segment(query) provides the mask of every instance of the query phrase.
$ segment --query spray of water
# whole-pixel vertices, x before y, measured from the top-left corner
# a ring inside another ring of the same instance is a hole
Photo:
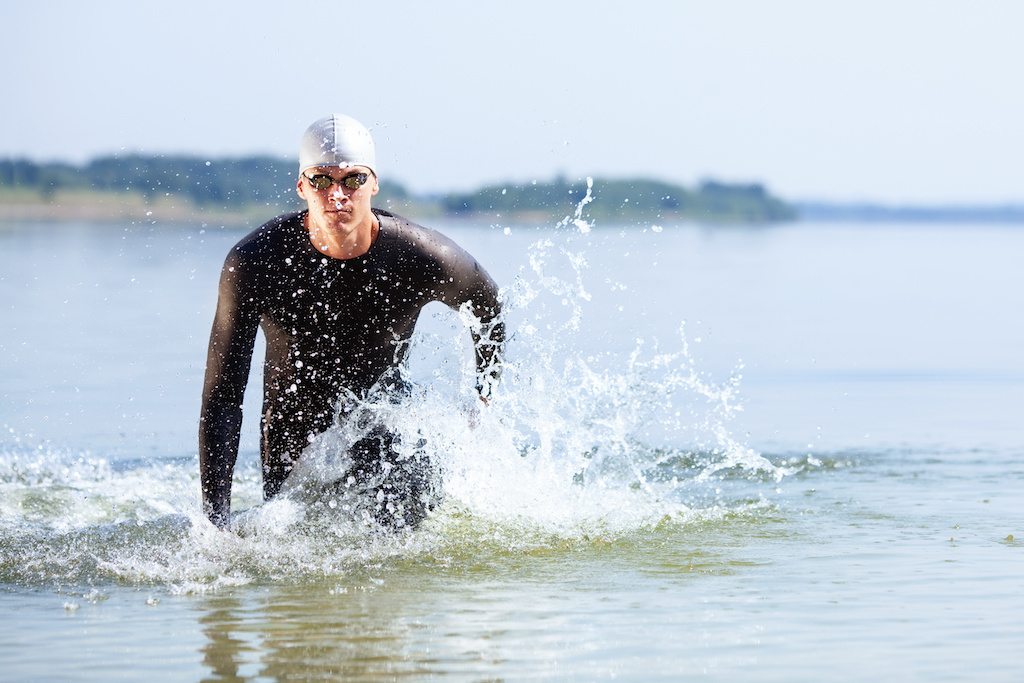
[[[244,532],[258,534],[316,520],[340,538],[372,525],[372,511],[355,496],[334,486],[326,500],[316,496],[326,485],[343,477],[350,466],[346,448],[361,436],[360,424],[383,423],[400,435],[404,458],[424,452],[435,471],[439,503],[424,529],[444,540],[463,533],[476,545],[500,538],[508,549],[536,547],[556,538],[560,543],[614,537],[665,524],[683,524],[708,514],[735,511],[736,504],[719,496],[723,479],[777,480],[787,473],[730,436],[729,425],[739,405],[739,374],[717,384],[702,374],[692,358],[682,323],[672,349],[664,349],[639,337],[626,357],[595,351],[586,309],[595,288],[585,252],[592,226],[581,217],[590,191],[574,212],[529,248],[525,264],[515,281],[503,290],[507,328],[513,332],[507,345],[501,385],[486,406],[475,401],[464,327],[478,324],[466,310],[459,313],[462,322],[418,333],[409,353],[420,372],[406,373],[415,388],[409,395],[364,402],[359,409],[366,416],[337,425],[309,447],[285,494],[243,522]]]
[[[464,325],[477,324],[467,310],[418,331],[409,353],[411,390],[400,396],[379,396],[359,404],[354,415],[312,442],[280,496],[260,505],[256,466],[240,461],[234,484],[235,533],[218,532],[201,516],[195,460],[111,464],[88,455],[20,449],[0,453],[1,582],[88,583],[101,579],[169,585],[175,591],[195,591],[285,577],[332,576],[393,558],[437,557],[489,548],[495,552],[529,552],[543,547],[593,543],[733,514],[765,504],[756,487],[790,474],[732,438],[728,425],[739,406],[739,374],[718,383],[703,375],[692,358],[683,324],[668,349],[639,337],[625,356],[604,350],[589,325],[588,306],[608,284],[588,268],[587,243],[594,234],[582,213],[591,196],[589,191],[576,210],[531,246],[518,277],[503,290],[508,338],[501,385],[486,406],[475,398]],[[369,424],[386,424],[398,437],[399,458],[417,458],[430,464],[432,512],[418,528],[383,529],[375,513],[394,502],[365,496],[345,478],[351,464],[347,450]]]

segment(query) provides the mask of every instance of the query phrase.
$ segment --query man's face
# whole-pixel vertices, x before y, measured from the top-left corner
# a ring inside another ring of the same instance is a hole
[[[349,232],[368,224],[372,225],[372,215],[370,211],[370,199],[380,191],[376,176],[365,166],[320,166],[308,169],[301,173],[297,183],[298,194],[307,202],[310,221],[318,227]],[[318,176],[328,176],[336,181],[340,181],[359,174],[365,174],[366,182],[358,188],[350,188],[343,182],[335,182],[324,189],[317,189],[309,179]]]

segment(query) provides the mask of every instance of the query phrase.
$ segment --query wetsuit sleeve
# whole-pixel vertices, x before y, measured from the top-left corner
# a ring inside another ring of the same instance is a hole
[[[498,287],[490,276],[474,258],[461,249],[452,245],[443,261],[445,286],[441,298],[442,302],[454,309],[459,310],[466,306],[476,319],[471,322],[470,330],[474,343],[477,372],[477,390],[482,398],[489,398],[501,375],[501,365],[505,336],[505,326],[502,318]]]
[[[216,312],[210,339],[204,384],[199,436],[200,471],[204,513],[218,527],[227,528],[229,524],[231,486],[242,424],[242,406],[259,318],[256,311],[251,286],[247,285],[243,267],[236,251],[232,251],[226,260],[221,275]]]

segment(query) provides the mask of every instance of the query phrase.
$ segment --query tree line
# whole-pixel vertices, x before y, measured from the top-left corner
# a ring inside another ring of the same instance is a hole
[[[759,184],[729,184],[707,180],[693,190],[661,181],[646,179],[596,179],[589,188],[586,179],[570,182],[562,176],[552,182],[489,186],[471,193],[449,195],[441,200],[446,213],[511,214],[526,210],[540,211],[552,217],[570,216],[578,205],[586,200],[585,215],[596,220],[612,219],[623,220],[641,219],[731,221],[748,223],[784,221],[796,219],[796,211],[785,202],[772,196]]]
[[[64,191],[141,194],[148,202],[162,196],[183,197],[200,209],[240,210],[263,205],[279,210],[302,206],[295,192],[295,162],[271,156],[217,159],[186,156],[133,154],[101,157],[80,165],[57,162],[41,163],[23,159],[0,159],[0,191],[32,195],[44,201]],[[767,222],[791,220],[797,216],[793,207],[768,193],[761,184],[730,184],[707,180],[694,189],[648,179],[596,179],[584,207],[584,217],[596,220],[691,220],[711,222]],[[499,215],[510,220],[527,216],[555,221],[572,214],[588,194],[587,181],[558,178],[551,182],[493,185],[468,193],[453,193],[438,197],[414,197],[399,183],[382,182],[377,204],[406,209],[413,214],[439,214],[459,216]]]
[[[61,191],[84,191],[137,193],[150,200],[161,195],[172,194],[186,197],[197,206],[240,207],[252,204],[279,203],[294,192],[293,164],[268,156],[233,159],[205,160],[197,157],[128,155],[123,157],[108,156],[95,159],[81,166],[64,163],[38,163],[24,159],[0,160],[0,188],[30,190],[48,198]]]

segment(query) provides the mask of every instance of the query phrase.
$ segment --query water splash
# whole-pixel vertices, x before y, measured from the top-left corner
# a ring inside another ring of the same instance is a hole
[[[433,529],[476,527],[516,538],[520,548],[544,543],[553,536],[566,541],[623,535],[667,523],[684,524],[714,507],[733,510],[750,503],[749,491],[738,497],[741,502],[722,499],[717,483],[726,478],[776,482],[791,471],[777,466],[730,436],[729,423],[740,408],[738,373],[717,384],[696,368],[682,323],[670,349],[640,338],[626,357],[595,351],[586,308],[596,289],[586,256],[587,231],[558,231],[533,243],[518,278],[502,291],[510,335],[501,385],[485,408],[471,399],[473,382],[462,326],[452,323],[440,331],[417,331],[409,356],[427,369],[407,374],[417,389],[399,401],[383,400],[362,407],[401,435],[402,444],[423,444],[439,475],[445,502],[431,519]],[[327,433],[311,449],[301,477],[325,481],[341,477],[348,466],[344,459],[345,444],[356,439],[341,426]],[[367,515],[354,500],[332,501],[349,513]],[[303,518],[301,504],[284,516],[297,522]],[[280,516],[268,524],[280,525]]]
[[[775,465],[731,436],[730,422],[741,407],[738,373],[718,382],[701,372],[690,351],[684,323],[666,345],[636,334],[629,352],[614,352],[594,327],[593,303],[618,285],[591,271],[587,254],[595,234],[582,216],[590,192],[574,213],[529,247],[519,276],[502,291],[509,336],[502,383],[486,407],[473,396],[472,354],[459,313],[440,312],[416,333],[409,352],[409,394],[366,401],[356,411],[367,417],[330,429],[312,444],[280,497],[261,505],[259,473],[253,453],[240,456],[233,489],[234,533],[217,532],[201,515],[196,458],[109,462],[92,454],[18,446],[0,453],[0,582],[67,585],[111,581],[164,585],[174,592],[206,591],[253,582],[344,575],[389,562],[478,552],[521,553],[543,548],[604,543],[635,534],[755,512],[769,504],[760,490],[800,468]],[[373,501],[348,489],[322,486],[342,478],[350,466],[347,451],[363,422],[384,422],[398,434],[402,458],[425,454],[435,471],[439,504],[418,530],[384,531],[375,521]]]
[[[586,205],[593,201],[593,197],[592,193],[593,187],[593,178],[587,177],[587,190],[585,195],[577,205],[573,216],[567,216],[556,225],[556,230],[563,227],[570,225],[574,226],[579,232],[584,234],[589,233],[594,224],[584,219],[583,215]]]

